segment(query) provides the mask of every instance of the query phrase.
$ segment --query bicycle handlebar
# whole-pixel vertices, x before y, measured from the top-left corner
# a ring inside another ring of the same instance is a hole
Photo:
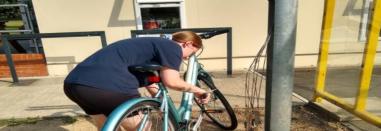
[[[217,35],[224,34],[222,33],[226,33],[229,31],[224,30],[221,30],[217,31],[213,31],[204,33],[199,35],[201,39],[208,39]]]

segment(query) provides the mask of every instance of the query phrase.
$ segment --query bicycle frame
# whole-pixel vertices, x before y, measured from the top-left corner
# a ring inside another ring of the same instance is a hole
[[[168,122],[169,112],[173,116],[177,124],[176,126],[185,126],[185,129],[187,129],[186,125],[190,122],[192,110],[194,95],[193,93],[185,92],[183,93],[181,103],[179,108],[177,110],[171,98],[167,95],[168,91],[166,87],[161,83],[158,83],[159,89],[158,93],[156,94],[154,98],[138,98],[132,99],[124,103],[119,106],[110,114],[109,118],[121,118],[124,114],[124,110],[130,108],[134,105],[140,102],[145,101],[152,101],[161,103],[160,109],[164,114],[164,123],[169,123]],[[189,57],[187,71],[185,81],[193,85],[196,85],[197,79],[199,72],[203,72],[199,64],[195,55],[194,54]],[[106,122],[102,130],[111,130],[114,128],[110,125],[115,125],[119,121],[114,119],[110,119],[106,121]],[[143,124],[139,128],[139,130],[144,128],[144,124],[147,120],[147,116],[144,116],[142,122]],[[166,124],[163,126],[163,130],[168,130],[168,125]]]
[[[192,93],[187,92],[183,92],[182,98],[180,106],[177,110],[173,102],[167,94],[168,93],[166,88],[165,87],[162,83],[159,83],[159,91],[155,97],[156,98],[162,97],[162,103],[161,108],[164,113],[164,123],[168,123],[168,114],[170,111],[174,118],[177,122],[183,122],[181,123],[186,124],[190,121],[191,117],[192,109],[194,94]],[[196,85],[198,73],[200,66],[195,55],[191,55],[188,61],[187,73],[186,74],[185,81],[193,85]],[[163,130],[167,130],[169,125],[165,125]]]
[[[115,109],[109,116],[109,118],[103,126],[102,131],[106,131],[113,130],[114,127],[111,125],[115,125],[119,124],[118,119],[111,119],[114,118],[122,118],[125,114],[125,110],[130,108],[140,102],[146,101],[150,101],[161,104],[160,107],[161,110],[164,114],[164,123],[168,123],[168,118],[171,114],[175,121],[176,127],[182,129],[188,129],[187,127],[190,122],[191,118],[192,108],[193,103],[194,95],[193,93],[184,92],[182,96],[180,107],[177,109],[171,99],[168,95],[168,91],[162,83],[158,83],[159,89],[158,93],[156,94],[154,98],[138,98],[132,99],[122,104]],[[189,58],[185,81],[193,85],[196,85],[198,77],[202,77],[202,78],[212,82],[211,76],[205,71],[202,68],[198,62],[194,53]],[[218,31],[214,31],[206,33],[199,35],[201,39],[208,39],[216,35],[222,34],[228,32],[225,30]],[[201,114],[192,130],[197,129],[201,122],[203,118],[203,114]],[[142,123],[144,123],[148,120],[146,114],[143,118]],[[163,125],[163,130],[168,130],[168,124]],[[145,124],[141,124],[139,130],[144,128]]]

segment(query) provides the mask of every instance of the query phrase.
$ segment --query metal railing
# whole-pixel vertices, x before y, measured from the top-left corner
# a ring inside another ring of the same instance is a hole
[[[367,103],[371,79],[375,58],[378,42],[378,37],[380,33],[381,19],[381,0],[375,0],[373,4],[374,10],[372,18],[373,18],[370,24],[370,30],[366,44],[364,54],[360,79],[360,85],[359,85],[355,104],[354,105],[330,93],[325,90],[325,82],[327,71],[329,47],[330,40],[332,28],[333,18],[335,7],[335,0],[325,0],[325,15],[323,21],[323,27],[322,38],[320,46],[320,51],[318,64],[314,98],[314,102],[320,103],[323,99],[342,108],[351,113],[366,121],[375,125],[381,128],[381,117],[377,116],[374,114],[366,111],[366,101]]]
[[[73,37],[84,37],[95,36],[99,36],[101,41],[102,47],[102,48],[107,46],[106,38],[105,33],[104,31],[94,31],[90,32],[73,32],[53,33],[49,33],[29,34],[23,34],[11,35],[5,34],[1,35],[1,36],[3,43],[3,49],[5,53],[8,65],[10,69],[13,81],[14,82],[19,82],[16,71],[15,66],[13,61],[9,43],[9,40],[26,40],[31,39],[50,38],[54,38]]]

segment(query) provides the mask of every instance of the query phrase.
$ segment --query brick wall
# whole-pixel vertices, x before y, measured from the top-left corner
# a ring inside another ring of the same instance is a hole
[[[48,75],[46,63],[43,54],[12,54],[12,57],[16,68],[16,72],[19,78],[20,77],[41,76],[46,76]],[[11,75],[7,62],[5,54],[0,54],[0,78],[9,77],[11,77]]]

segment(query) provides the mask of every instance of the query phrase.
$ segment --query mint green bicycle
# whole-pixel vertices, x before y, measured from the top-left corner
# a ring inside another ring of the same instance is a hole
[[[127,101],[116,108],[109,116],[101,131],[108,131],[123,130],[122,121],[133,121],[137,126],[138,131],[148,130],[161,131],[175,131],[182,130],[184,131],[191,130],[195,131],[200,129],[200,125],[204,118],[204,113],[215,124],[222,129],[229,130],[234,130],[237,126],[237,118],[232,108],[221,92],[217,88],[214,84],[212,78],[201,66],[197,60],[196,55],[193,55],[189,58],[187,71],[185,75],[185,81],[202,88],[211,92],[211,98],[208,104],[201,104],[196,101],[194,102],[201,108],[200,113],[196,119],[192,119],[192,106],[195,98],[193,93],[184,92],[181,101],[180,107],[177,109],[168,94],[168,91],[161,81],[158,72],[162,66],[153,64],[149,65],[142,65],[130,67],[130,71],[140,74],[143,74],[147,77],[142,82],[153,83],[157,83],[159,87],[158,93],[152,98],[148,97],[138,98]],[[217,34],[219,32],[211,32],[200,35],[202,39],[209,38]],[[125,127],[129,125],[124,125]]]

